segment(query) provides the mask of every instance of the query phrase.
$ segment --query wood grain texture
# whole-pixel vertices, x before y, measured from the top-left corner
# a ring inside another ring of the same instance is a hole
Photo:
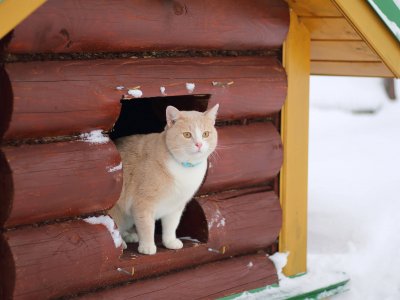
[[[119,153],[112,142],[104,144],[91,144],[87,142],[75,141],[48,144],[24,145],[17,147],[8,146],[0,149],[0,169],[1,175],[5,179],[0,186],[1,197],[0,208],[1,213],[0,225],[11,227],[22,224],[28,224],[58,218],[64,218],[107,209],[113,206],[118,199],[122,186],[122,170],[109,171],[120,163]]]
[[[299,20],[305,24],[308,29],[310,33],[311,40],[357,40],[361,41],[362,39],[345,18],[341,17],[334,18],[330,17],[329,18],[317,17],[303,17]]]
[[[284,48],[284,63],[288,76],[288,96],[281,114],[281,132],[284,149],[284,160],[280,175],[280,198],[282,206],[283,221],[279,241],[279,252],[290,252],[284,271],[285,275],[290,276],[307,272],[307,231],[308,175],[308,166],[309,100],[310,74],[310,40],[309,31],[298,19],[295,13],[291,12],[291,23],[289,33]]]
[[[361,41],[311,41],[311,60],[342,61],[380,61],[380,59],[368,46],[365,42]]]
[[[9,49],[11,53],[80,52],[115,52],[166,49],[171,50],[194,49],[225,49],[229,50],[252,49],[279,48],[282,44],[287,32],[289,23],[289,9],[285,2],[278,0],[240,0],[233,3],[228,0],[213,1],[209,0],[199,0],[193,1],[121,0],[110,2],[106,0],[65,0],[61,1],[49,1],[16,28]]]
[[[101,292],[84,295],[77,298],[82,300],[99,299],[112,299],[116,300],[131,299],[150,299],[154,300],[175,299],[214,299],[273,284],[278,282],[275,268],[272,262],[262,254],[248,255],[208,264],[192,269],[160,277],[160,278],[141,281]]]
[[[337,61],[311,61],[311,74],[316,75],[323,75],[346,76],[355,76],[378,77],[393,77],[393,73],[388,69],[384,63],[380,62],[371,62]]]
[[[54,224],[33,228],[24,228],[3,232],[2,245],[11,250],[0,257],[1,264],[8,266],[7,273],[16,275],[9,276],[4,284],[6,299],[43,299],[59,297],[113,284],[162,274],[174,270],[191,267],[242,253],[254,252],[267,247],[277,239],[281,223],[281,215],[279,199],[274,193],[257,189],[251,189],[217,195],[210,198],[201,198],[198,203],[206,222],[204,230],[208,231],[208,242],[199,244],[185,241],[183,250],[169,250],[159,247],[156,256],[141,255],[136,252],[137,245],[129,243],[129,249],[122,255],[122,247],[116,248],[109,232],[103,225],[92,225],[80,220]],[[191,216],[186,216],[186,222],[192,218],[192,222],[188,230],[197,226]]]
[[[275,57],[252,57],[204,58],[133,59],[78,61],[13,63],[6,66],[11,82],[14,95],[11,121],[3,139],[16,139],[32,137],[66,135],[98,129],[110,130],[115,122],[120,111],[120,100],[125,91],[116,90],[117,85],[129,88],[140,86],[144,97],[162,97],[160,87],[164,85],[167,96],[190,95],[186,87],[187,82],[196,84],[193,94],[211,94],[209,105],[220,104],[219,118],[225,119],[266,116],[281,109],[286,95],[286,76],[284,70]],[[212,81],[225,83],[234,82],[228,86],[214,86]]]
[[[306,16],[334,17],[341,16],[343,15],[341,13],[330,0],[286,0],[291,8],[292,8],[297,15],[301,17]]]
[[[345,16],[352,26],[358,30],[363,39],[377,54],[380,58],[391,71],[393,73],[393,77],[400,78],[400,51],[399,42],[392,33],[385,25],[374,10],[372,10],[370,5],[365,1],[354,1],[332,0],[332,1]]]
[[[216,152],[210,159],[209,167],[204,184],[200,189],[200,193],[206,193],[229,189],[244,187],[267,182],[272,179],[278,174],[282,164],[283,156],[282,145],[280,135],[272,123],[255,123],[245,126],[229,126],[218,129],[219,140]]]

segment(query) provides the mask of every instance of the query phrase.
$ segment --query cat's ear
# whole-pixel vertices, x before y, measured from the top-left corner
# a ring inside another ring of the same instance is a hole
[[[219,108],[219,104],[217,104],[210,109],[205,112],[204,115],[210,118],[215,121],[217,116],[217,113]]]
[[[167,126],[170,127],[175,123],[178,118],[179,120],[180,112],[177,108],[176,108],[173,106],[168,106],[166,109],[166,114]]]

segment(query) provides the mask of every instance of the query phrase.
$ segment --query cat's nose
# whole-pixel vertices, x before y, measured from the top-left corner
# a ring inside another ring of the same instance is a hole
[[[202,145],[202,143],[200,142],[196,142],[195,145],[199,150],[201,149]]]

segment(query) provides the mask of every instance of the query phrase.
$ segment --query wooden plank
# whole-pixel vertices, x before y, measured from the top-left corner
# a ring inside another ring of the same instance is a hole
[[[22,224],[27,224],[59,218],[71,217],[111,208],[117,201],[122,188],[122,173],[120,169],[111,169],[120,164],[119,154],[112,142],[101,144],[91,144],[87,142],[76,141],[47,144],[25,145],[17,147],[7,146],[0,149],[1,154],[0,171],[5,180],[0,186],[0,193],[2,197],[0,204],[1,217],[0,225],[11,227]]]
[[[28,2],[24,0],[3,0],[0,4],[0,40],[4,36],[39,7],[46,1],[44,0],[32,0]]]
[[[121,282],[130,281],[179,269],[191,267],[208,262],[219,260],[241,253],[255,252],[268,246],[275,241],[279,233],[281,221],[281,214],[279,200],[273,192],[264,191],[244,190],[216,195],[209,199],[203,198],[196,200],[203,219],[201,224],[193,224],[194,218],[190,216],[186,217],[192,220],[189,232],[200,225],[207,233],[208,242],[199,244],[185,241],[185,247],[180,250],[169,250],[159,247],[156,256],[141,255],[134,251],[136,245],[130,244],[130,248],[122,255],[122,247],[116,248],[112,238],[106,227],[100,224],[94,225],[78,220],[35,227],[26,227],[4,232],[0,237],[2,248],[10,250],[0,257],[0,265],[11,266],[5,271],[16,276],[8,276],[3,284],[6,299],[45,299],[65,296]]]
[[[365,42],[361,41],[311,41],[311,60],[344,61],[372,61],[379,62],[380,58],[371,50]]]
[[[246,117],[262,117],[280,110],[286,94],[286,73],[275,57],[210,57],[196,58],[127,59],[80,61],[51,61],[7,64],[6,69],[10,78],[14,95],[13,112],[8,129],[3,139],[16,139],[32,137],[66,135],[98,129],[110,130],[115,122],[120,111],[120,99],[127,90],[121,91],[116,89],[117,86],[134,87],[140,86],[144,97],[158,97],[162,95],[159,87],[164,86],[167,96],[192,95],[186,88],[186,83],[195,83],[193,94],[211,94],[210,107],[216,103],[220,104],[219,118],[230,119]],[[213,81],[225,84],[231,82],[231,85],[213,85]]]
[[[289,13],[287,4],[279,0],[237,0],[233,6],[230,0],[215,1],[211,0],[183,1],[133,0],[121,0],[110,2],[106,0],[63,0],[61,1],[49,1],[14,30],[14,37],[9,46],[9,51],[13,53],[33,53],[100,52],[113,52],[153,50],[218,49],[232,50],[280,48],[288,31]]]
[[[207,264],[191,270],[187,270],[153,279],[146,280],[119,287],[101,292],[93,293],[78,297],[78,299],[113,299],[117,300],[128,299],[150,299],[154,300],[173,299],[214,299],[273,284],[278,282],[274,265],[264,254],[254,254]]]
[[[394,77],[400,78],[400,49],[399,44],[395,37],[390,32],[371,8],[367,2],[359,0],[355,1],[337,0],[332,0],[362,37],[371,47],[378,54],[380,58],[390,70],[393,74]]]
[[[282,164],[283,154],[281,139],[279,134],[275,127],[270,123],[255,123],[247,126],[230,126],[218,129],[219,139],[217,150],[210,160],[208,172],[204,184],[200,190],[200,193],[205,193],[248,186],[265,183],[272,179],[278,174]]]
[[[316,75],[323,75],[346,76],[356,76],[379,77],[393,77],[393,73],[386,67],[384,63],[380,62],[365,62],[343,61],[311,61],[311,74]]]
[[[285,275],[292,275],[307,272],[307,205],[308,173],[308,129],[310,60],[309,56],[310,50],[310,38],[309,33],[305,26],[300,23],[295,13],[291,13],[291,25],[288,37],[284,46],[284,63],[288,76],[288,95],[282,112],[281,131],[284,148],[284,160],[281,172],[280,183],[280,195],[283,212],[283,223],[279,243],[280,252],[290,252],[287,265],[284,269]]]
[[[299,20],[305,24],[310,32],[311,40],[357,40],[361,41],[362,39],[345,18],[341,17],[330,18],[322,17],[303,17]]]
[[[297,15],[301,17],[306,16],[332,17],[337,17],[342,16],[341,12],[334,6],[330,0],[287,0],[289,7],[293,9]]]

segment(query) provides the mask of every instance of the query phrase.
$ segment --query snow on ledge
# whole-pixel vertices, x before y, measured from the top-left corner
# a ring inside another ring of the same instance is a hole
[[[102,130],[95,130],[88,133],[84,133],[79,136],[80,137],[82,141],[87,142],[91,144],[102,144],[106,143],[110,141],[109,137],[105,135],[103,135]]]
[[[301,296],[306,296],[307,293],[314,292],[318,293],[317,297],[311,299],[321,299],[341,293],[345,292],[349,290],[348,282],[349,278],[345,273],[334,270],[329,270],[324,267],[324,265],[314,265],[313,261],[319,261],[320,259],[310,257],[313,265],[305,274],[293,278],[283,275],[282,270],[286,264],[289,253],[276,253],[273,255],[267,257],[275,264],[279,278],[279,286],[274,285],[261,288],[256,291],[245,292],[241,294],[236,295],[235,300],[262,300],[266,299],[271,300],[277,300],[290,299]]]
[[[191,92],[192,94],[195,88],[195,84],[193,83],[186,83],[186,88],[189,94],[190,93],[191,95]]]
[[[115,247],[118,248],[122,245],[123,241],[121,236],[119,230],[115,228],[115,224],[113,220],[110,216],[105,215],[94,217],[89,217],[82,220],[88,223],[95,225],[100,224],[104,225],[110,233],[114,242]]]
[[[143,92],[139,89],[130,89],[127,91],[129,92],[127,93],[135,98],[141,98],[143,94]]]
[[[287,259],[289,255],[289,252],[282,253],[280,252],[276,252],[276,253],[268,257],[274,264],[277,271],[277,273],[279,280],[286,278],[284,274],[283,276],[283,269],[286,265],[287,263]]]
[[[122,169],[122,162],[120,162],[117,166],[111,167],[108,168],[108,172],[110,173],[118,171]]]

